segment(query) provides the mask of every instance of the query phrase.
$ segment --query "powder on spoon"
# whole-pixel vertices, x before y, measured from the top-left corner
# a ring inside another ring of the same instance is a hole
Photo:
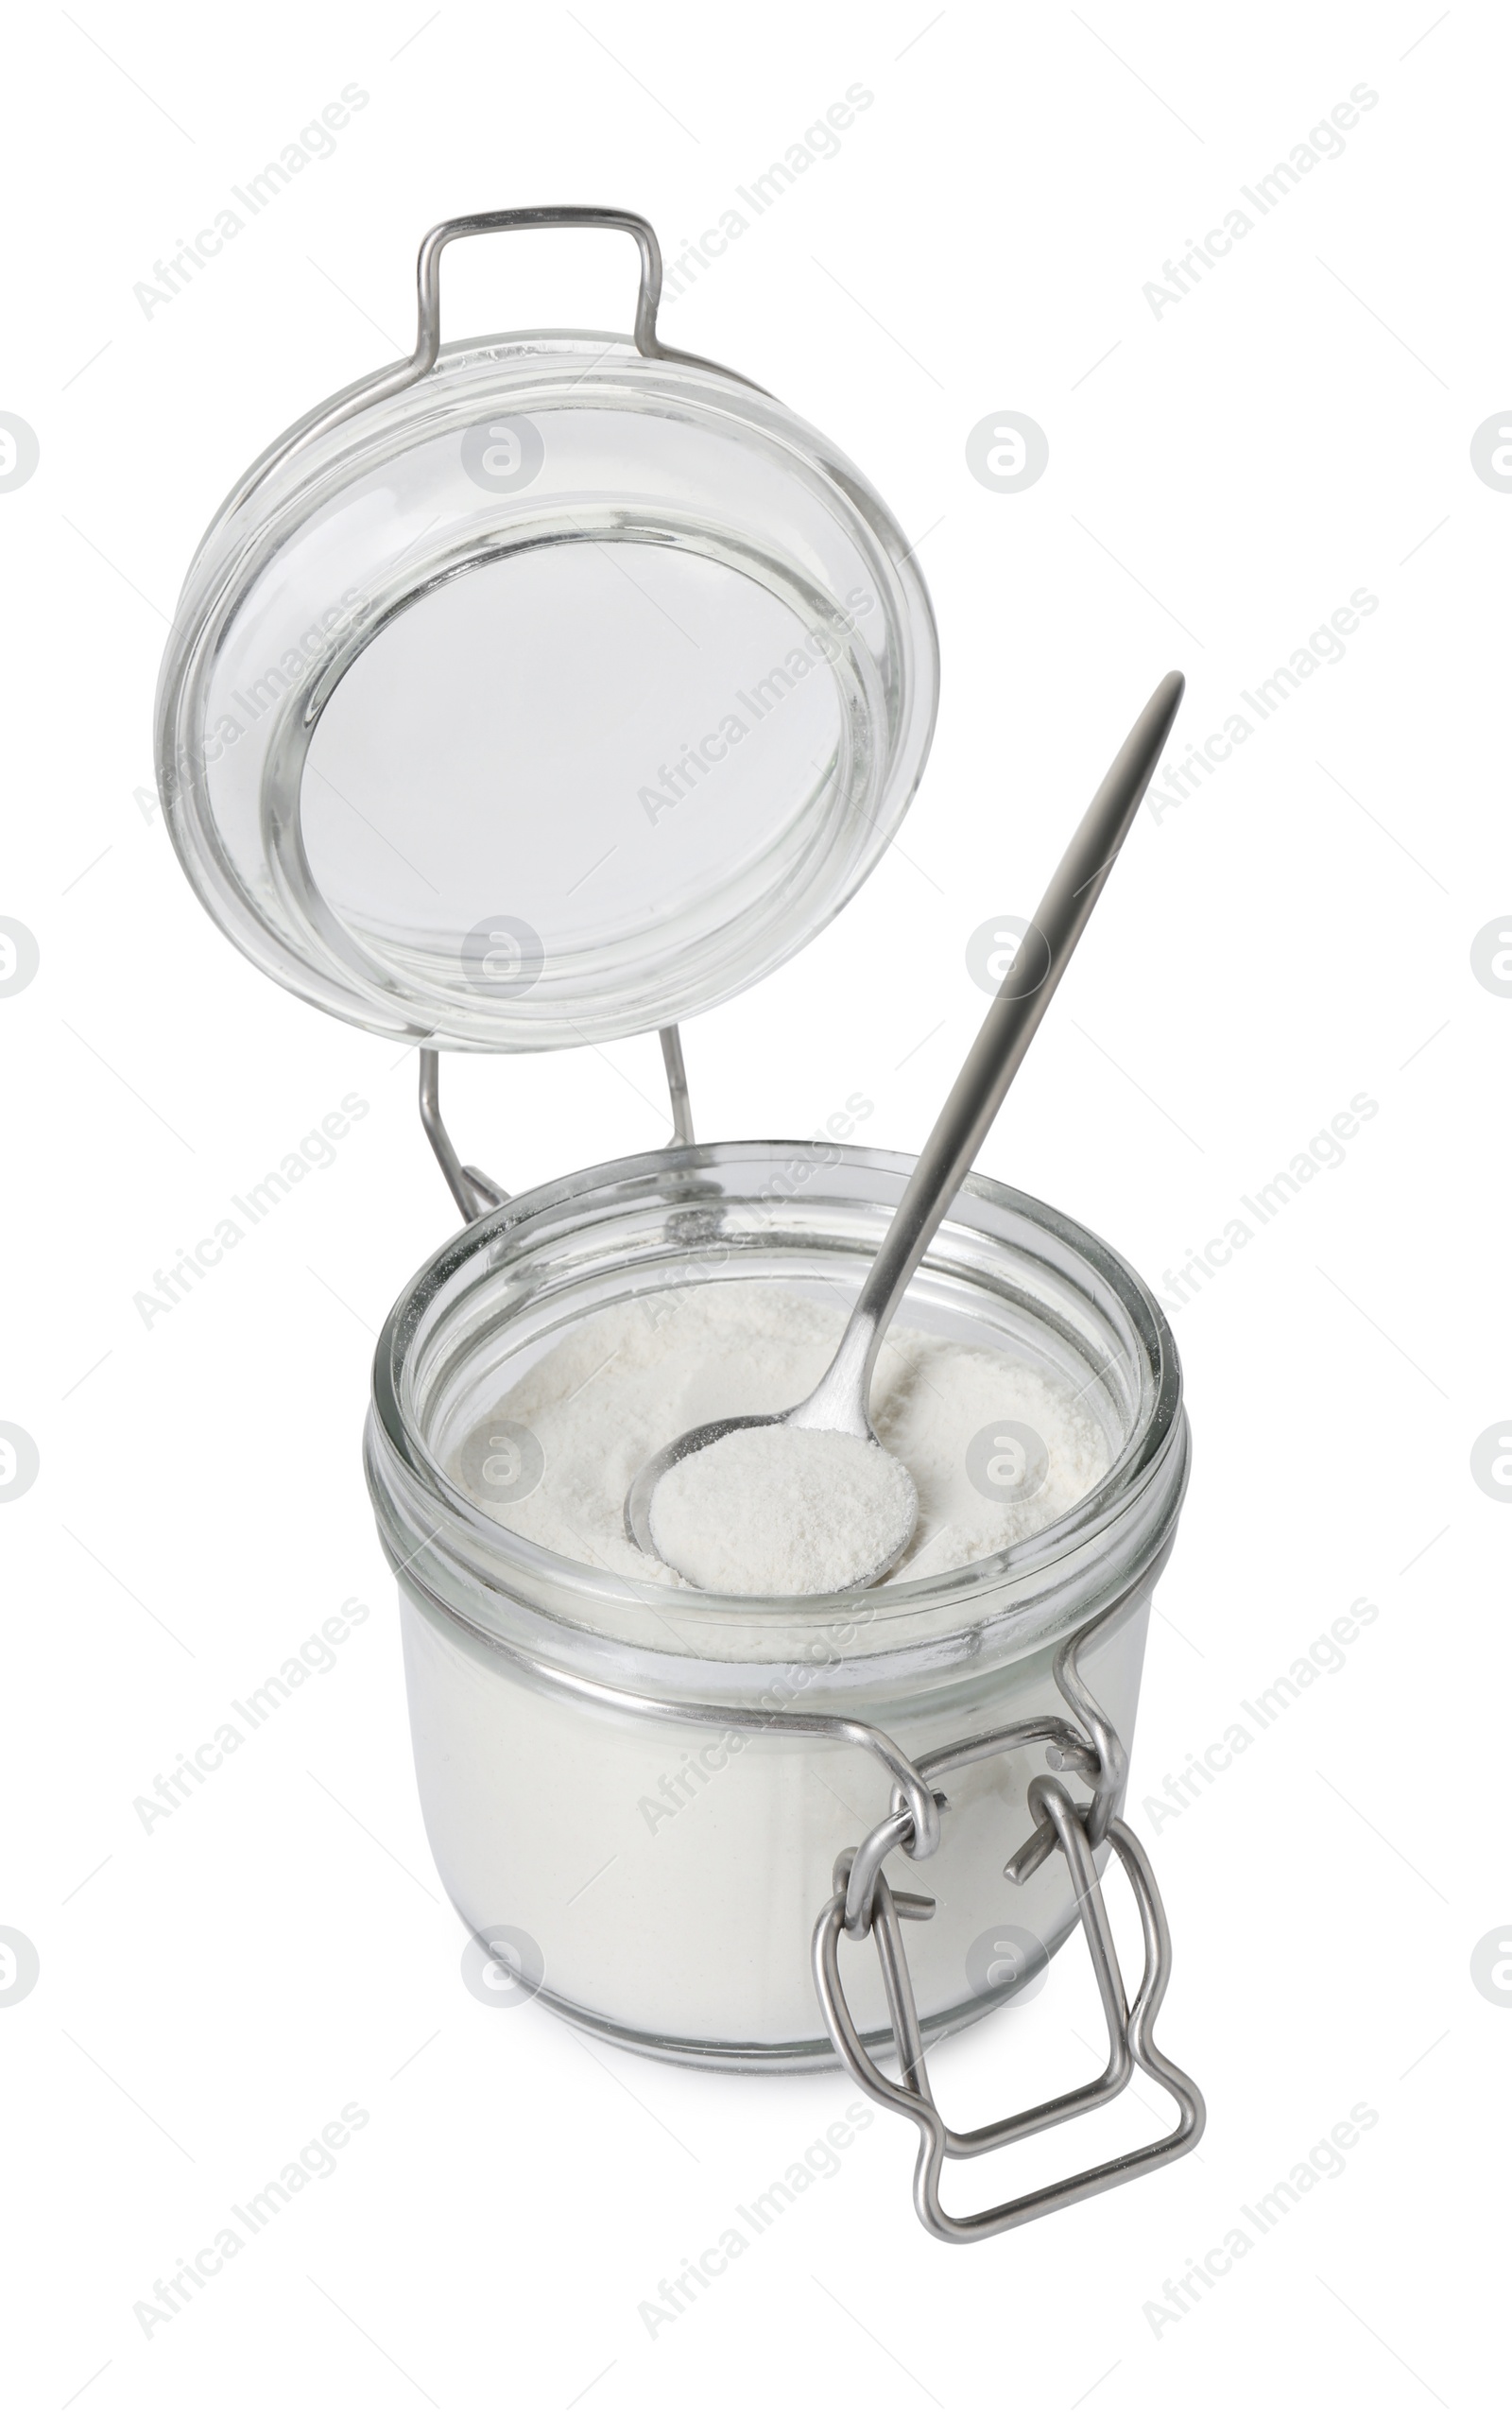
[[[678,1571],[644,1554],[625,1535],[623,1506],[630,1482],[646,1461],[685,1429],[730,1414],[781,1412],[805,1398],[828,1368],[845,1325],[846,1310],[771,1281],[747,1278],[686,1285],[620,1303],[571,1325],[477,1420],[448,1459],[454,1482],[499,1525],[566,1559],[635,1581],[685,1586]],[[919,1492],[919,1518],[911,1546],[889,1578],[913,1581],[953,1571],[998,1553],[1057,1520],[1097,1483],[1109,1464],[1108,1442],[1075,1382],[1003,1352],[894,1325],[884,1343],[874,1376],[869,1414],[882,1445],[906,1467]]]
[[[654,1490],[648,1513],[652,1537],[662,1559],[698,1587],[728,1595],[800,1595],[838,1591],[875,1577],[896,1561],[914,1534],[919,1498],[908,1470],[890,1454],[862,1438],[841,1433],[772,1425],[736,1429],[672,1465]]]

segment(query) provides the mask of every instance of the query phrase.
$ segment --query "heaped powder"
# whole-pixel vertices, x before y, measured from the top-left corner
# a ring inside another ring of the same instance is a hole
[[[633,1579],[680,1585],[678,1573],[637,1549],[625,1535],[623,1509],[629,1483],[645,1461],[687,1427],[736,1413],[783,1411],[808,1395],[828,1366],[846,1324],[843,1311],[760,1279],[699,1284],[640,1297],[587,1319],[543,1356],[498,1402],[453,1459],[452,1479],[499,1524],[568,1559]],[[1068,1385],[1004,1354],[896,1327],[883,1344],[869,1407],[879,1442],[909,1470],[920,1501],[913,1546],[889,1578],[916,1580],[961,1568],[1033,1534],[1068,1512],[1106,1472],[1109,1454],[1101,1427]],[[507,1470],[542,1468],[539,1481],[518,1501],[472,1481],[470,1472],[488,1467],[487,1438],[498,1423]],[[521,1454],[522,1431],[534,1446]]]
[[[853,1435],[775,1424],[733,1430],[683,1459],[664,1474],[650,1498],[649,1524],[653,1540],[665,1560],[696,1586],[724,1595],[799,1595],[835,1592],[881,1576],[913,1538],[919,1507],[907,1468],[885,1450]]]

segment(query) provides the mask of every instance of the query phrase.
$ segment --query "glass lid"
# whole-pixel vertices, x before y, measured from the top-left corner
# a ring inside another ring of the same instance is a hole
[[[801,947],[852,894],[896,831],[921,773],[934,724],[938,654],[928,596],[898,526],[860,473],[812,428],[735,373],[662,347],[654,331],[662,268],[652,230],[628,213],[545,209],[482,215],[434,229],[420,251],[420,334],[414,356],[321,406],[270,448],[220,510],[191,565],[159,688],[157,752],[165,816],[180,858],[206,908],[246,955],[297,994],[366,1028],[445,1047],[548,1049],[665,1026],[737,993]],[[643,268],[634,338],[558,331],[438,345],[438,262],[445,243],[466,233],[559,224],[615,227],[635,236]]]

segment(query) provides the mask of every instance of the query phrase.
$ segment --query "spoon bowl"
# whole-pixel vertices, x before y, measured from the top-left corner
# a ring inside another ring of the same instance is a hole
[[[740,1430],[780,1427],[811,1428],[829,1434],[855,1435],[830,1423],[807,1420],[808,1402],[782,1413],[736,1415],[702,1424],[680,1434],[642,1466],[626,1497],[625,1515],[627,1533],[642,1551],[680,1570],[676,1561],[664,1551],[652,1526],[652,1501],[662,1481],[676,1466]],[[908,1549],[918,1525],[918,1495],[907,1469],[883,1447],[868,1426],[863,1442],[870,1451],[884,1456],[907,1482],[907,1502],[899,1512],[896,1526],[877,1545],[876,1554],[868,1567],[838,1583],[850,1588],[874,1586],[891,1571]]]

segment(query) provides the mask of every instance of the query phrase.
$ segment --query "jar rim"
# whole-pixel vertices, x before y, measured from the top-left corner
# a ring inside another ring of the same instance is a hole
[[[789,1659],[865,1609],[866,1652],[927,1643],[937,1650],[971,1634],[980,1653],[986,1619],[996,1649],[1017,1653],[1078,1625],[1090,1613],[1089,1593],[1124,1593],[1133,1576],[1165,1550],[1184,1490],[1189,1451],[1177,1347],[1158,1301],[1129,1263],[1077,1220],[990,1178],[971,1175],[941,1230],[1024,1247],[1031,1236],[1114,1303],[1136,1340],[1143,1365],[1137,1416],[1103,1478],[1057,1522],[994,1555],[951,1572],[827,1596],[739,1598],[636,1580],[571,1560],[503,1528],[460,1492],[433,1451],[415,1415],[409,1381],[414,1359],[479,1279],[524,1258],[532,1242],[576,1219],[594,1223],[613,1200],[650,1201],[664,1183],[668,1209],[692,1179],[753,1172],[808,1148],[778,1141],[675,1147],[583,1168],[516,1196],[440,1246],[404,1290],[387,1319],[375,1351],[367,1460],[369,1483],[390,1561],[432,1572],[426,1593],[445,1599],[460,1587],[469,1601],[458,1616],[488,1631],[511,1609],[544,1620],[550,1637],[588,1633],[603,1643],[649,1648],[645,1625],[674,1615],[684,1638],[691,1620],[709,1625],[713,1655],[721,1627],[770,1634],[770,1647],[754,1663]],[[873,1200],[901,1192],[914,1165],[912,1155],[837,1144],[827,1168],[882,1180]],[[657,1663],[695,1669],[703,1659],[660,1649]]]

